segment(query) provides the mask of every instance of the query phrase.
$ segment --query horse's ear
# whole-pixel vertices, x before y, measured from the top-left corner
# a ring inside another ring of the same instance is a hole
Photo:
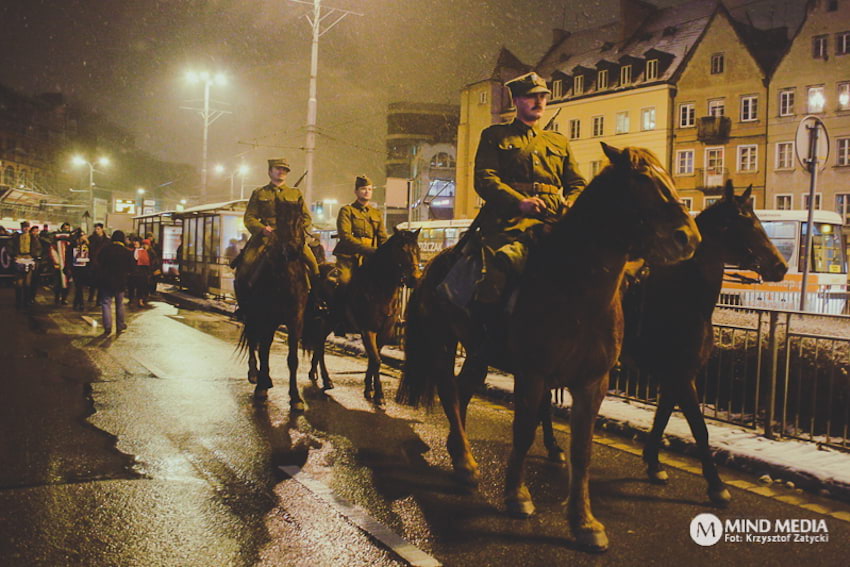
[[[417,239],[421,231],[421,227],[417,229],[413,231],[412,232],[413,236]]]
[[[724,199],[728,201],[732,201],[734,197],[734,186],[731,180],[727,180],[724,189]]]
[[[609,145],[604,142],[600,142],[604,153],[612,164],[616,164],[621,161],[623,155],[623,151],[615,147]]]
[[[752,191],[752,184],[750,184],[745,191],[742,196],[743,201],[747,201],[750,199]]]

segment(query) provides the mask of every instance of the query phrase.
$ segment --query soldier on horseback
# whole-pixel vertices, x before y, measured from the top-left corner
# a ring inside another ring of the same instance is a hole
[[[340,271],[339,279],[341,284],[346,285],[350,280],[352,271],[361,265],[365,257],[374,253],[388,238],[381,213],[378,209],[370,206],[373,190],[372,182],[364,175],[356,177],[355,184],[355,190],[356,200],[352,203],[344,206],[340,209],[337,220],[337,227],[339,242],[333,252],[337,259],[337,266]]]
[[[543,115],[550,92],[542,78],[533,71],[507,82],[516,109],[516,118],[510,123],[490,126],[482,132],[475,160],[475,190],[485,202],[476,221],[480,228],[484,257],[484,274],[477,286],[474,298],[481,304],[495,303],[501,299],[507,283],[522,273],[527,256],[531,228],[542,223],[542,217],[558,218],[568,209],[586,186],[566,137],[558,132],[539,128],[539,122]]]
[[[270,180],[268,184],[253,191],[244,215],[244,225],[252,235],[241,254],[232,264],[239,266],[239,274],[246,274],[248,287],[252,285],[254,277],[260,270],[269,241],[275,230],[278,220],[277,215],[280,210],[292,211],[303,216],[305,230],[309,230],[311,219],[309,211],[301,193],[297,188],[286,186],[285,180],[291,168],[285,158],[268,159],[268,173]],[[311,249],[305,244],[303,248],[303,258],[313,281],[319,275],[318,264]],[[289,207],[281,208],[279,204],[289,204]]]

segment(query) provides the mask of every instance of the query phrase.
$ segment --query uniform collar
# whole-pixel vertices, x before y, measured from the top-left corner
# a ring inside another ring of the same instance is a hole
[[[517,118],[515,118],[512,123],[513,126],[519,130],[524,134],[528,134],[534,136],[538,135],[540,131],[540,127],[533,127],[528,125]]]
[[[369,204],[365,205],[361,204],[359,201],[355,200],[351,205],[359,210],[368,211],[370,208]]]

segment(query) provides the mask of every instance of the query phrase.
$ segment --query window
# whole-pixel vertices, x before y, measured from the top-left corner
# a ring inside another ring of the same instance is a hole
[[[841,83],[838,83],[837,90],[838,110],[850,110],[850,82],[845,82]]]
[[[821,193],[816,193],[814,197],[814,210],[821,210]],[[810,197],[808,193],[804,193],[803,196],[803,208],[808,210],[809,206]]]
[[[584,75],[578,75],[574,77],[574,95],[580,95],[584,93]]]
[[[836,35],[836,55],[845,55],[850,53],[850,32],[841,32]]]
[[[807,94],[807,110],[811,113],[818,113],[823,112],[825,104],[824,87],[822,86],[814,86],[808,87]]]
[[[604,127],[604,116],[594,116],[592,120],[592,137],[598,137],[603,135]]]
[[[719,197],[706,197],[704,201],[705,205],[704,208],[707,208],[713,205],[719,201]]]
[[[722,74],[724,71],[724,54],[720,53],[716,53],[711,56],[710,65],[710,70],[711,74]]]
[[[581,124],[579,119],[571,119],[569,122],[569,139],[576,139],[580,138],[581,134],[581,127],[580,129]]]
[[[758,97],[754,95],[749,95],[741,98],[740,113],[740,120],[743,122],[757,120],[758,102]]]
[[[563,94],[563,85],[562,80],[554,80],[552,83],[552,96],[551,94],[552,99],[558,99],[562,98]]]
[[[789,116],[794,114],[794,109],[795,91],[792,87],[791,89],[783,89],[779,95],[779,116]]]
[[[738,158],[737,160],[739,172],[753,172],[757,170],[757,145],[742,145],[737,147]]]
[[[684,104],[680,104],[679,109],[679,128],[693,127],[695,124],[695,108],[693,103],[686,103]]]
[[[681,196],[680,201],[685,207],[688,211],[694,210],[693,209],[693,199],[689,197],[682,197]]]
[[[836,194],[835,199],[835,210],[841,215],[844,220],[844,224],[850,224],[850,193],[844,193],[842,194]]]
[[[487,104],[488,100],[488,93],[485,91],[479,93],[479,104]]]
[[[724,168],[724,147],[719,147],[715,148],[706,148],[705,153],[706,186],[718,186],[722,184],[722,178],[716,179],[713,177],[722,175]]]
[[[776,146],[776,169],[792,169],[794,165],[793,161],[794,155],[794,142],[779,142]]]
[[[620,68],[620,77],[619,82],[620,86],[624,86],[632,83],[632,65],[625,65]]]
[[[654,80],[658,78],[658,59],[651,59],[646,62],[645,80]]]
[[[597,160],[595,161],[591,161],[590,164],[590,168],[591,178],[596,177],[601,169],[602,165],[602,164],[601,160]]]
[[[626,111],[616,113],[615,134],[621,134],[628,133],[630,126],[629,113],[630,112]]]
[[[648,130],[654,130],[656,122],[656,114],[655,107],[649,107],[641,110],[641,129],[645,131]]]
[[[783,210],[791,210],[793,207],[793,196],[789,194],[785,195],[775,195],[775,203],[776,209]]]
[[[715,99],[708,102],[708,115],[715,117],[721,117],[725,115],[725,103],[724,99]]]
[[[824,35],[814,36],[812,42],[812,55],[814,59],[826,59],[827,55],[827,37],[829,36]]]
[[[676,175],[691,175],[694,171],[694,150],[678,150],[676,154]]]
[[[850,138],[839,138],[836,140],[837,144],[837,158],[836,165],[841,166],[846,166],[850,165]]]
[[[608,88],[608,70],[599,70],[597,74],[597,90],[605,89]]]

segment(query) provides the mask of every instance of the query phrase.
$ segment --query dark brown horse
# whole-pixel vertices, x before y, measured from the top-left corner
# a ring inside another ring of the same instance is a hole
[[[345,325],[360,333],[368,359],[365,381],[364,396],[379,405],[384,403],[384,395],[380,378],[381,358],[380,351],[392,336],[400,305],[399,296],[403,285],[413,286],[420,276],[420,251],[418,243],[419,231],[397,230],[388,240],[354,272],[338,308],[324,314],[315,310],[309,314],[304,339],[304,349],[312,352],[310,378],[315,381],[318,377],[317,368],[321,370],[325,390],[334,387],[324,362],[325,339],[342,318]]]
[[[624,298],[626,333],[623,348],[623,364],[634,366],[653,377],[659,385],[660,396],[653,426],[643,453],[649,477],[653,482],[664,483],[669,479],[658,460],[663,432],[674,408],[678,403],[687,420],[697,445],[710,500],[717,505],[726,505],[732,497],[720,478],[709,448],[707,428],[699,406],[696,379],[708,360],[714,347],[712,316],[722,285],[724,266],[728,264],[755,271],[767,281],[782,281],[788,267],[782,255],[768,238],[753,210],[750,187],[741,196],[735,196],[732,184],[727,182],[723,198],[699,214],[696,221],[703,239],[692,259],[675,265],[650,268],[649,276],[630,286]]]
[[[304,405],[297,387],[298,350],[302,333],[305,309],[308,295],[308,281],[303,256],[305,232],[299,203],[278,202],[277,228],[268,238],[265,252],[247,268],[244,263],[237,268],[236,281],[236,291],[240,317],[244,324],[239,346],[248,351],[249,370],[248,378],[251,383],[256,383],[254,398],[260,401],[267,399],[267,390],[274,387],[270,376],[269,359],[270,349],[276,332],[281,325],[286,325],[288,336],[288,355],[290,408],[294,411],[303,411]],[[239,273],[246,269],[259,270],[256,274]],[[259,369],[257,365],[257,353],[259,353]]]
[[[596,550],[606,549],[608,544],[603,525],[594,518],[590,506],[588,477],[594,421],[608,385],[608,375],[619,355],[623,325],[620,290],[628,258],[649,258],[662,265],[690,258],[700,240],[696,225],[679,201],[671,179],[651,152],[637,148],[618,149],[601,144],[611,163],[589,184],[571,209],[531,251],[517,293],[515,306],[507,322],[508,334],[506,349],[480,349],[475,343],[475,327],[435,291],[451,267],[454,256],[449,250],[433,259],[410,301],[407,314],[406,363],[398,400],[412,404],[431,403],[436,388],[451,426],[447,446],[456,474],[466,481],[477,482],[479,474],[465,430],[466,409],[472,395],[484,379],[493,351],[508,352],[510,368],[515,376],[515,409],[513,447],[507,467],[505,497],[508,512],[525,518],[535,510],[524,480],[524,463],[542,413],[549,405],[549,389],[568,386],[573,396],[570,488],[568,519],[578,545]],[[468,356],[460,375],[455,376],[453,369],[457,342],[466,344]]]

